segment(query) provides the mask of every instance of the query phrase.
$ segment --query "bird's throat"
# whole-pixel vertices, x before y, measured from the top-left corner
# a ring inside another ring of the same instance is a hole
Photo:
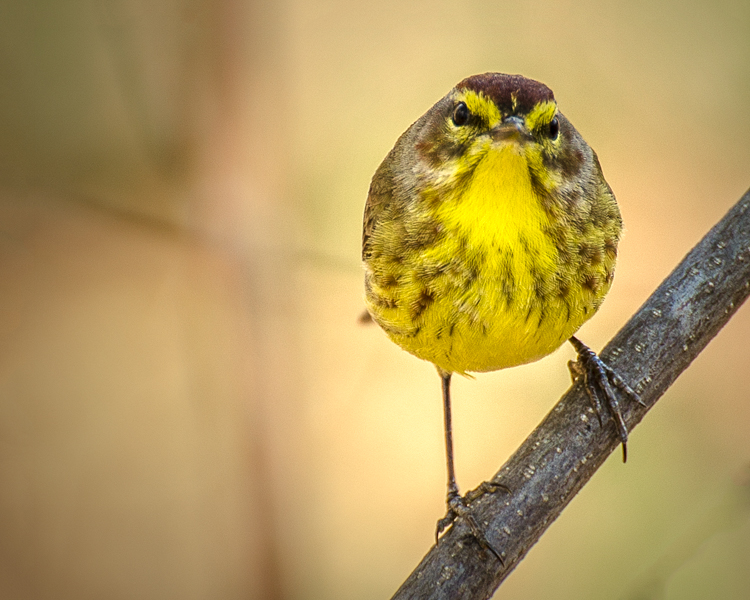
[[[439,219],[447,229],[456,232],[465,237],[470,246],[503,252],[523,247],[526,252],[533,251],[542,262],[539,266],[554,268],[555,247],[545,232],[548,228],[550,217],[542,207],[542,202],[532,184],[529,168],[523,145],[512,141],[490,147],[475,167],[468,185],[456,191],[440,205]]]

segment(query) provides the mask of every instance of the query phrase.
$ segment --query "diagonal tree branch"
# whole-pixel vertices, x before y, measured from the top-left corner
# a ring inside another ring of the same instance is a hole
[[[496,548],[503,549],[504,566],[472,537],[466,524],[458,521],[428,553],[396,593],[393,599],[476,599],[489,597],[616,447],[620,441],[612,421],[600,426],[582,384],[578,383],[571,388],[492,480],[512,490],[510,494],[501,490],[483,495],[471,504],[476,520],[485,528],[488,541]],[[726,323],[750,293],[750,190],[689,253],[599,355],[639,394],[645,405],[624,401],[621,409],[629,430],[633,429],[668,388]]]

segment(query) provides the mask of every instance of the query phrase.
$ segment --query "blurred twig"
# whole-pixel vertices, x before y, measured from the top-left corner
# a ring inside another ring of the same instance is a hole
[[[503,549],[504,566],[475,540],[464,523],[458,521],[428,553],[396,593],[393,599],[472,599],[489,597],[616,447],[619,439],[612,421],[600,426],[582,384],[573,386],[495,476],[493,480],[513,491],[509,495],[501,490],[481,497],[472,504],[475,518],[484,526],[488,540],[495,548]],[[732,316],[750,293],[750,195],[750,190],[689,253],[599,355],[639,393],[646,406],[631,402],[621,407],[629,430],[633,429],[668,388]]]

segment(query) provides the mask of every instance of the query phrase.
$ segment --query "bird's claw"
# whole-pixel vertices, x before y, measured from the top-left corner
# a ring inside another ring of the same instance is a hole
[[[569,340],[578,353],[578,360],[567,363],[574,382],[582,378],[585,388],[595,410],[600,426],[602,425],[602,415],[604,411],[601,398],[603,396],[610,414],[616,425],[623,449],[623,462],[627,461],[627,448],[628,432],[613,386],[628,397],[645,406],[643,402],[632,388],[619,377],[616,372],[599,358],[594,351],[574,337]]]
[[[490,481],[483,481],[478,487],[473,490],[468,491],[465,495],[465,499],[470,503],[486,494],[493,493],[500,491],[510,494],[511,492],[510,488],[503,484]]]
[[[448,510],[445,516],[438,521],[436,531],[436,544],[444,531],[454,524],[457,519],[462,518],[468,525],[472,535],[480,544],[491,552],[503,566],[505,564],[500,551],[494,547],[478,524],[471,510],[470,503],[485,494],[494,492],[498,490],[509,491],[505,485],[489,482],[484,482],[477,488],[469,492],[463,497],[456,492],[449,494],[447,501]]]

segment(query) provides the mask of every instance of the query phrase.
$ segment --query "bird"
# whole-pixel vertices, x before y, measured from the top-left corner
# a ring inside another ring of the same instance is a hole
[[[450,387],[452,374],[466,375],[499,370],[540,360],[569,340],[579,357],[568,365],[574,380],[582,379],[601,422],[604,406],[615,423],[626,460],[628,431],[619,408],[616,389],[637,400],[634,391],[574,333],[597,312],[612,284],[623,223],[616,199],[603,174],[598,157],[558,107],[553,91],[543,83],[518,75],[485,72],[463,79],[400,136],[372,177],[364,211],[362,245],[366,313],[400,348],[436,366],[442,385],[447,473],[446,516],[438,521],[436,538],[460,516],[466,517],[476,538],[489,545],[470,512],[470,500],[460,495],[454,468]],[[486,483],[481,493],[499,486]],[[499,560],[501,552],[489,546]]]

